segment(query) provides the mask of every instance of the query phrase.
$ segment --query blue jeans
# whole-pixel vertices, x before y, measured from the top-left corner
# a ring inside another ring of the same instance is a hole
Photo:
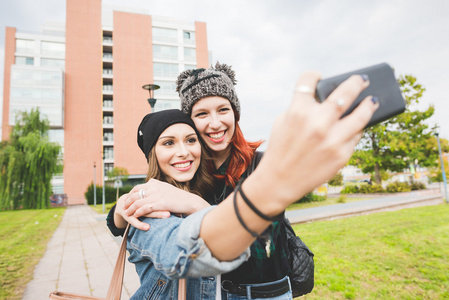
[[[251,298],[251,287],[256,287],[265,286],[277,283],[282,281],[286,279],[284,278],[277,281],[265,283],[255,284],[248,284],[246,285],[247,289],[247,295],[245,296],[241,296],[227,292],[222,289],[222,300],[240,300],[244,299],[261,300],[265,300],[269,298]],[[290,288],[290,290],[284,294],[280,295],[279,296],[270,298],[270,299],[279,300],[292,300],[293,298],[292,294],[290,281],[288,277],[289,276],[285,276],[287,277]]]

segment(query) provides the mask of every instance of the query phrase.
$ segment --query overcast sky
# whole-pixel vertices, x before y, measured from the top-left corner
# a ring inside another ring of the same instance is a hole
[[[413,74],[426,89],[420,105],[423,110],[433,103],[436,109],[430,124],[439,123],[441,136],[449,140],[449,96],[447,92],[449,83],[449,0],[407,0],[373,1],[351,0],[346,1],[316,0],[279,0],[275,1],[247,0],[207,1],[163,0],[159,1],[143,0],[103,0],[104,3],[146,8],[150,14],[180,18],[190,21],[202,21],[207,23],[208,48],[213,52],[213,60],[232,65],[236,71],[238,95],[242,106],[241,126],[246,136],[249,140],[268,139],[274,117],[287,108],[292,96],[294,83],[303,71],[311,69],[318,70],[326,77],[383,62],[389,63],[396,71],[396,75]],[[45,20],[65,20],[65,0],[0,0],[0,78],[1,98],[3,93],[4,48],[5,26],[16,27],[18,31],[37,32]]]

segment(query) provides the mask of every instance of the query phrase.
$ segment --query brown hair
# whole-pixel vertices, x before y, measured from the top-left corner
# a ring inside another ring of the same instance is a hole
[[[212,164],[211,163],[211,158],[206,151],[202,141],[200,137],[198,137],[201,147],[200,165],[194,176],[191,181],[185,182],[179,182],[168,176],[162,172],[159,166],[156,155],[155,146],[150,150],[148,157],[148,171],[146,181],[151,179],[155,179],[166,182],[173,185],[178,188],[198,195],[204,198],[213,190],[214,184],[214,179],[210,172],[208,165]]]

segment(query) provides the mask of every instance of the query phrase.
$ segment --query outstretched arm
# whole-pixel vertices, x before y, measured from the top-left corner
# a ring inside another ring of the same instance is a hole
[[[313,94],[303,92],[305,85],[313,92],[320,77],[316,72],[307,72],[299,78],[294,96],[288,110],[276,119],[265,154],[257,168],[242,185],[242,189],[253,204],[264,214],[271,217],[279,214],[290,204],[333,176],[350,158],[364,128],[379,105],[368,96],[351,114],[342,119],[339,118],[369,83],[360,76],[353,76],[339,86],[324,103],[320,104],[315,101]],[[225,201],[206,215],[203,221],[200,234],[215,257],[221,260],[229,260],[237,256],[255,240],[237,219],[233,202],[233,193]],[[240,195],[237,195],[237,205],[244,222],[250,230],[259,234],[269,226],[270,222],[264,220],[245,204]]]

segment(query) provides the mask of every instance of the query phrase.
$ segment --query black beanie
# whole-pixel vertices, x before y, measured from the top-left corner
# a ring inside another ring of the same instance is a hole
[[[143,152],[148,162],[148,156],[152,148],[153,148],[162,132],[171,125],[179,123],[184,123],[192,127],[199,136],[193,121],[189,116],[183,113],[177,109],[172,109],[168,110],[165,110],[152,113],[146,115],[141,122],[138,128],[137,137],[137,141],[140,148]]]

